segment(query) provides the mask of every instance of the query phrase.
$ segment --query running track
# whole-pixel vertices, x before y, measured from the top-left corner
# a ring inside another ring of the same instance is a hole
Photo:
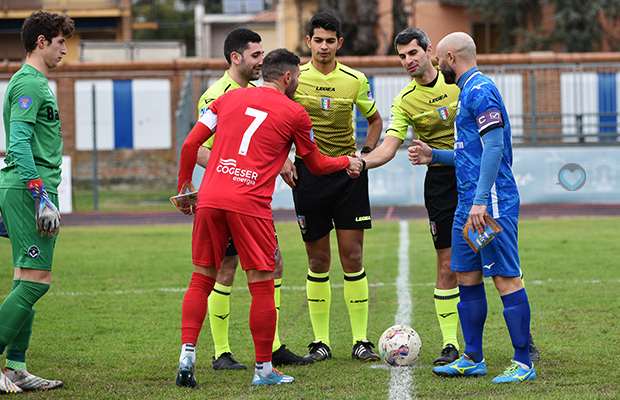
[[[75,213],[62,215],[61,226],[102,225],[140,225],[163,224],[189,224],[193,222],[193,217],[183,215],[178,210],[160,212],[118,212],[112,213],[104,212]],[[521,205],[520,218],[547,218],[587,216],[597,217],[606,216],[620,216],[620,203],[616,204],[555,204]],[[372,207],[372,217],[374,221],[386,220],[395,221],[406,219],[414,220],[428,219],[425,207]],[[291,221],[296,221],[296,216],[293,209],[273,209],[274,220],[278,222]]]

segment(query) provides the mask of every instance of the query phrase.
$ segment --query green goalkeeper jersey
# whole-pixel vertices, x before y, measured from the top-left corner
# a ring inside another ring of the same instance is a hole
[[[460,91],[457,85],[446,84],[442,73],[438,73],[437,81],[433,87],[419,85],[414,79],[405,87],[393,101],[389,123],[386,132],[386,136],[395,136],[405,141],[408,126],[412,126],[415,133],[419,139],[434,149],[454,149],[454,123],[458,98]]]
[[[294,100],[305,108],[311,118],[315,140],[321,153],[327,156],[335,157],[350,154],[356,151],[353,123],[354,104],[366,119],[378,111],[371,92],[368,80],[363,73],[336,62],[335,70],[325,75],[315,69],[311,62],[300,67],[299,85]]]
[[[226,92],[242,87],[234,81],[229,75],[227,70],[223,76],[206,90],[199,99],[198,106],[199,118],[206,112],[210,104]],[[202,145],[210,149],[212,148],[215,136],[214,134]],[[254,87],[253,83],[249,83],[248,87]]]
[[[32,66],[25,64],[12,77],[6,90],[3,107],[4,124],[6,136],[6,156],[5,161],[7,165],[0,173],[0,188],[7,188],[26,189],[26,183],[32,179],[41,178],[48,192],[57,194],[57,188],[61,180],[61,169],[63,144],[60,119],[57,101],[50,87],[47,77]],[[15,125],[26,123],[35,125],[31,138],[20,129],[11,130],[11,123]]]

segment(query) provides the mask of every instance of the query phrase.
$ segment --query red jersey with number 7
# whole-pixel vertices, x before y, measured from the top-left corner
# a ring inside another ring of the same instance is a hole
[[[198,195],[197,208],[210,207],[268,219],[272,218],[271,203],[277,177],[290,151],[291,145],[295,143],[297,154],[303,157],[316,149],[310,119],[304,108],[279,91],[268,87],[256,87],[239,89],[225,93],[209,106],[209,111],[202,116],[198,124],[202,123],[213,132],[217,132],[208,164]],[[334,172],[348,166],[348,161],[339,160],[334,166]],[[180,177],[184,176],[184,156],[188,153],[182,152]],[[194,137],[190,134],[183,147],[186,151],[187,141]],[[203,138],[197,137],[193,140],[197,143]]]

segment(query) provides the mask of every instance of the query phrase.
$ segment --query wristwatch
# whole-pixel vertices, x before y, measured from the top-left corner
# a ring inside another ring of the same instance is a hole
[[[364,146],[361,151],[362,155],[363,154],[371,153],[373,150],[374,149],[368,146]]]

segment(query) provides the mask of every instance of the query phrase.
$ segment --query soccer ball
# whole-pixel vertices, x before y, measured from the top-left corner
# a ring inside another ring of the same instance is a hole
[[[379,340],[378,348],[381,358],[390,365],[399,366],[410,366],[418,359],[421,347],[421,340],[417,332],[409,326],[397,324],[387,329],[381,336]]]

